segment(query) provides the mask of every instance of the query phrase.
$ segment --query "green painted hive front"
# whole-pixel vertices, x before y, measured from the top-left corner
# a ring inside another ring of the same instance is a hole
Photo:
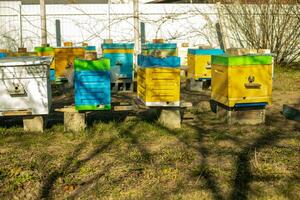
[[[75,71],[74,75],[75,89],[75,106],[76,110],[82,111],[95,110],[111,110],[111,100],[110,67],[110,63],[109,59],[103,58],[98,60],[89,60],[75,59],[74,65]]]

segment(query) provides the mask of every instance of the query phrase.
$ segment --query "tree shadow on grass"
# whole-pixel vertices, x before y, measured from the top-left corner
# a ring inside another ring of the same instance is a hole
[[[110,139],[109,141],[103,144],[103,142],[96,148],[90,153],[89,153],[87,157],[79,161],[74,163],[74,161],[77,161],[79,156],[85,148],[87,144],[87,141],[83,142],[76,146],[76,147],[65,160],[65,161],[62,166],[58,169],[46,175],[46,179],[40,190],[40,195],[39,199],[52,199],[52,190],[55,183],[59,177],[63,177],[71,173],[75,172],[82,166],[90,160],[91,160],[104,151],[113,143],[115,139]]]
[[[196,138],[199,145],[195,146],[191,145],[185,138],[179,137],[180,135],[180,128],[177,132],[177,130],[172,130],[158,123],[157,126],[161,129],[165,131],[169,134],[176,137],[180,141],[188,147],[191,147],[198,152],[199,152],[202,158],[201,162],[197,171],[193,174],[194,176],[204,178],[205,184],[206,187],[210,190],[213,197],[213,199],[224,199],[221,193],[221,190],[216,181],[214,176],[212,172],[209,168],[207,161],[207,159],[209,152],[208,148],[205,147],[203,139],[204,139],[205,135],[209,134],[206,130],[199,127],[194,127],[198,134]]]

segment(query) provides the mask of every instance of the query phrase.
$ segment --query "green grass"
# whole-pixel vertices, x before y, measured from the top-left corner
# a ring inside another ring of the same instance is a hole
[[[289,121],[285,121],[279,112],[269,117],[268,125],[254,126],[242,126],[238,125],[230,127],[218,122],[214,114],[209,112],[202,113],[198,111],[193,113],[198,117],[192,122],[184,122],[183,128],[175,130],[170,130],[157,123],[138,118],[127,121],[117,121],[96,122],[86,130],[80,133],[63,132],[63,124],[55,125],[42,134],[34,133],[24,133],[21,127],[0,128],[0,199],[11,199],[15,198],[24,199],[71,199],[75,198],[86,199],[211,199],[300,199],[300,161],[299,157],[300,147],[300,131],[297,125]],[[300,76],[297,72],[284,72],[276,71],[278,76],[275,81],[291,78],[298,81]],[[300,91],[295,87],[286,86],[288,91]],[[272,122],[272,117],[279,117],[283,122]]]

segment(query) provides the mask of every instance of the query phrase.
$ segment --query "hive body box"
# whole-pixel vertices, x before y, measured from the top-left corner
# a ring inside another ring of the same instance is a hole
[[[19,57],[17,58],[6,58],[0,59],[0,78],[0,115],[6,115],[6,112],[10,112],[25,111],[33,115],[44,115],[48,114],[51,106],[51,89],[49,77],[49,67],[53,58],[47,57]]]
[[[139,55],[138,60],[139,67],[141,66],[138,70],[137,82],[138,86],[137,91],[139,99],[147,106],[177,107],[180,106],[180,68],[179,70],[180,62],[180,58],[178,57],[157,58],[150,56]]]
[[[130,43],[106,43],[102,44],[103,57],[110,59],[111,71],[115,73],[117,78],[132,78],[133,64],[133,62],[134,44]],[[117,69],[114,68],[119,68]]]
[[[142,45],[142,55],[149,55],[157,57],[162,57],[162,58],[170,56],[177,56],[178,54],[177,48],[177,44],[175,43],[148,43]]]
[[[54,50],[54,54],[55,76],[60,79],[66,77],[68,67],[69,68],[73,69],[74,59],[77,58],[84,58],[85,54],[85,49],[82,47],[62,47],[58,48],[55,48]]]
[[[220,49],[188,49],[188,78],[191,78],[195,80],[210,80],[211,78],[211,56],[214,55],[219,55],[224,54],[224,51]]]
[[[87,110],[110,110],[111,108],[110,78],[110,63],[109,59],[104,58],[97,60],[87,60],[75,59],[74,68],[75,66],[75,106],[76,110],[82,111]]]
[[[228,56],[230,55],[218,55],[216,56],[212,56],[212,100],[222,104],[228,107],[236,107],[259,106],[263,106],[267,104],[271,104],[272,96],[272,56],[264,55]]]
[[[43,56],[54,57],[54,48],[50,47],[35,47],[35,51],[38,57],[39,56]],[[53,81],[55,80],[55,62],[52,62],[51,66],[50,64],[50,80]]]
[[[138,98],[147,106],[163,106],[176,107],[180,105],[180,69],[178,68],[154,67],[156,68],[138,68],[138,75],[137,79],[138,89],[137,88]]]

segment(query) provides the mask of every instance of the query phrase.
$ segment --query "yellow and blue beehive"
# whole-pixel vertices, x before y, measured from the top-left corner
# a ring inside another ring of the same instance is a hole
[[[212,56],[212,92],[211,96],[212,100],[229,107],[264,106],[271,103],[272,97],[272,55],[249,55],[239,56],[221,55]]]
[[[83,47],[57,47],[59,48],[54,48],[54,62],[55,68],[56,78],[60,79],[66,77],[66,70],[69,68],[73,68],[74,60],[76,58],[84,58],[85,54],[85,48]]]
[[[133,66],[133,62],[134,44],[130,43],[103,43],[102,45],[103,57],[110,59],[111,69],[111,71],[117,72],[116,76],[119,78],[132,78]],[[116,69],[119,68],[118,70]]]
[[[174,107],[180,106],[180,68],[179,70],[180,62],[180,58],[178,57],[157,58],[150,56],[139,55],[138,62],[139,66],[137,73],[137,85],[138,83],[137,94],[138,98],[147,106],[161,106]]]
[[[191,78],[197,80],[210,80],[211,78],[211,56],[214,55],[220,55],[225,53],[222,49],[188,49],[188,78]]]

